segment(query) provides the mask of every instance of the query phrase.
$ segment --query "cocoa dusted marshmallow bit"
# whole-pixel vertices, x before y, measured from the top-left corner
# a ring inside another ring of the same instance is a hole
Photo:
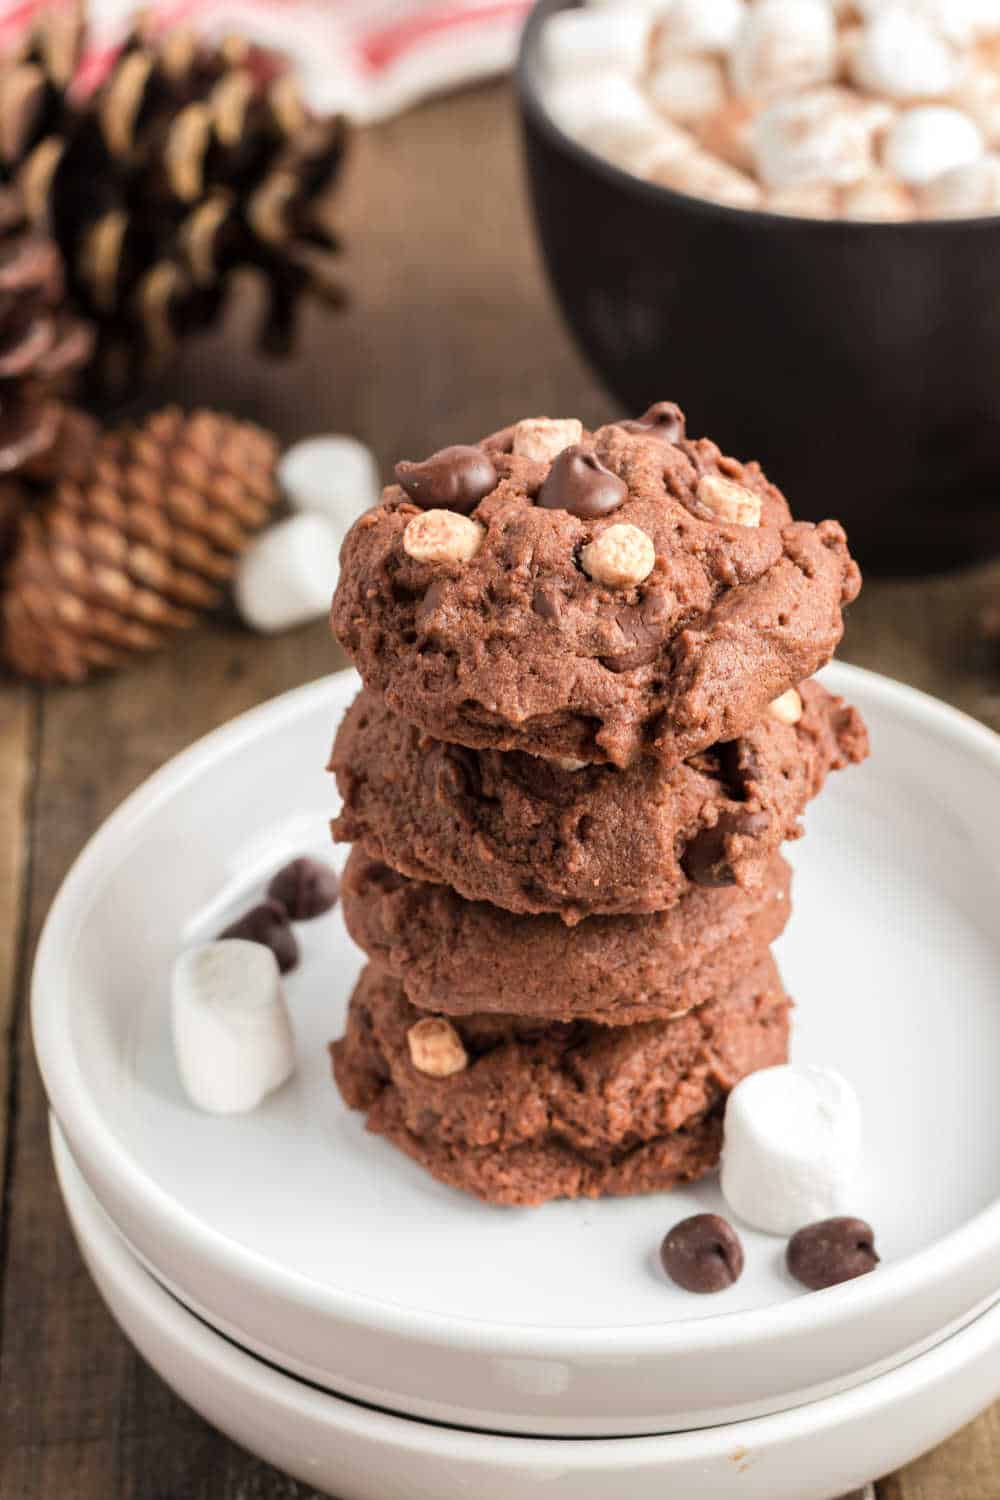
[[[512,443],[512,450],[514,454],[542,462],[551,462],[563,450],[580,442],[582,434],[582,424],[578,418],[556,420],[545,417],[522,419],[515,425]]]
[[[581,552],[581,562],[584,569],[594,582],[614,588],[629,588],[638,585],[651,573],[655,563],[655,550],[651,538],[637,527],[626,523],[618,523],[607,528]]]
[[[696,491],[698,500],[722,521],[748,527],[759,527],[762,513],[762,503],[759,495],[746,487],[716,474],[701,476]]]
[[[434,563],[459,563],[469,561],[479,551],[486,529],[470,518],[450,510],[430,509],[411,519],[404,532],[403,547],[407,554],[416,561]]]
[[[802,697],[796,689],[790,688],[768,705],[768,711],[771,717],[783,724],[790,726],[797,724],[802,717],[804,711]]]
[[[468,1063],[468,1056],[461,1039],[454,1026],[445,1018],[428,1016],[415,1023],[407,1032],[407,1042],[411,1061],[417,1071],[429,1076],[441,1078],[451,1076],[464,1070]]]

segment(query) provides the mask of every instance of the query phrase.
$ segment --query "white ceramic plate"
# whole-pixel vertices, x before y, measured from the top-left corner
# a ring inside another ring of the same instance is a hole
[[[720,1500],[832,1500],[875,1476],[891,1471],[947,1437],[1000,1392],[1000,1305],[926,1354],[845,1394],[754,1421],[668,1436],[602,1440],[546,1440],[482,1434],[409,1420],[353,1404],[286,1376],[225,1340],[180,1305],[133,1258],[88,1189],[54,1126],[53,1149],[65,1200],[84,1258],[111,1311],[145,1358],[184,1399],[237,1442],[311,1486],[344,1500],[505,1500],[514,1495],[550,1500],[603,1500],[618,1494],[633,1500],[663,1500],[664,1495]]]
[[[127,1240],[158,1277],[211,1323],[277,1364],[348,1396],[402,1412],[492,1430],[590,1436],[647,1433],[740,1418],[814,1398],[910,1354],[1000,1288],[1000,932],[1000,739],[944,706],[882,678],[837,666],[827,679],[864,711],[875,749],[867,766],[836,775],[809,814],[809,836],[794,848],[796,914],[779,954],[797,1010],[794,1055],[839,1066],[860,1090],[866,1114],[868,1171],[855,1208],[874,1222],[884,1260],[876,1275],[818,1294],[805,1294],[784,1274],[780,1241],[746,1233],[747,1271],[733,1290],[706,1300],[668,1285],[655,1264],[660,1237],[682,1214],[722,1206],[713,1182],[668,1197],[495,1210],[436,1184],[344,1109],[329,1077],[325,1043],[337,1033],[359,963],[336,914],[304,928],[304,964],[288,985],[301,1058],[297,1078],[254,1115],[220,1120],[196,1112],[180,1093],[168,1036],[168,971],[180,946],[216,932],[289,854],[323,849],[336,791],[323,770],[334,726],[357,687],[349,674],[307,687],[245,716],[183,754],[131,797],[85,849],[53,907],[39,951],[33,997],[36,1046],[52,1103],[86,1179]]]

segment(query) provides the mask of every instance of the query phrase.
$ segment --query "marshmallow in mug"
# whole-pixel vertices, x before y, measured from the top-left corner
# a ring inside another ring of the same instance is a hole
[[[745,98],[761,100],[829,81],[834,77],[837,57],[836,32],[832,13],[826,0],[757,0],[748,10],[732,46],[729,62],[731,79],[736,93]]]
[[[829,87],[804,92],[772,104],[756,117],[749,136],[758,176],[768,188],[780,189],[804,185],[853,183],[876,166],[874,145],[876,132],[892,114],[876,103],[861,100],[843,88]]]
[[[912,108],[902,113],[887,131],[882,150],[882,161],[887,170],[902,182],[921,185],[952,169],[969,164],[984,154],[985,144],[979,129],[969,116],[952,107],[928,105]]]
[[[730,1209],[746,1223],[771,1234],[788,1235],[809,1224],[856,1209],[853,1198],[861,1153],[862,1136],[860,1104],[853,1088],[837,1070],[811,1065],[784,1064],[761,1070],[741,1080],[728,1098],[725,1113],[720,1185]]]
[[[875,15],[864,28],[851,58],[851,77],[860,87],[874,94],[903,102],[913,99],[944,97],[955,91],[961,77],[961,62],[959,52],[919,15],[896,5]]]

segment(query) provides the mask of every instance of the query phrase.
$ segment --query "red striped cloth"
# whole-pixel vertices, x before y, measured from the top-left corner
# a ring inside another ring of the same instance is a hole
[[[238,31],[290,55],[299,71],[307,97],[318,110],[342,109],[359,121],[379,119],[404,109],[424,96],[508,69],[513,59],[521,25],[531,0],[156,0],[144,8],[157,26],[192,25],[212,37]],[[135,5],[129,0],[90,0],[93,42],[77,85],[87,90],[102,78]],[[0,48],[12,42],[50,0],[17,0],[0,11]]]

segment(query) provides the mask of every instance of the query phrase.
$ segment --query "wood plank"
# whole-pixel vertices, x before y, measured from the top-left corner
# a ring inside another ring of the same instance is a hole
[[[24,884],[28,844],[28,798],[33,776],[32,757],[34,692],[23,686],[6,680],[0,683],[0,1100],[0,1165],[6,1162],[8,1113],[13,1108],[10,1046],[15,1013],[16,989],[21,950]],[[0,1236],[2,1240],[4,1203],[0,1199]]]
[[[959,1433],[931,1453],[907,1466],[894,1476],[881,1482],[877,1488],[878,1500],[996,1500],[1000,1492],[1000,1402]]]

